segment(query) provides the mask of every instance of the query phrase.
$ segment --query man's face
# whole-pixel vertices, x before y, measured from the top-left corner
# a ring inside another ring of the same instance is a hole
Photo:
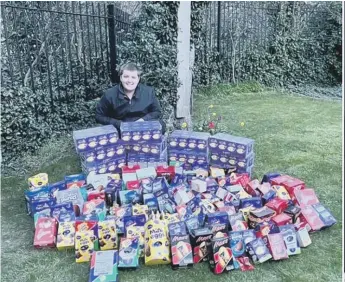
[[[134,91],[136,88],[138,84],[140,79],[139,78],[138,73],[139,72],[135,71],[124,70],[123,73],[120,78],[121,82],[123,86],[124,90],[129,91]]]

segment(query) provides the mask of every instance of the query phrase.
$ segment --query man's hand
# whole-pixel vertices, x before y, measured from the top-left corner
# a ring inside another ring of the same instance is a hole
[[[141,118],[137,120],[135,121],[137,122],[141,122],[145,120]]]

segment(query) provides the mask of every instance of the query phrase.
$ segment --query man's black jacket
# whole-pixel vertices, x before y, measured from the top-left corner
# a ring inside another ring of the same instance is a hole
[[[157,99],[153,88],[139,83],[131,100],[126,96],[121,85],[119,84],[107,90],[99,102],[96,108],[96,120],[101,124],[107,125],[111,124],[120,129],[121,121],[135,121],[141,118],[145,120],[157,120],[161,119],[161,108],[158,100]]]

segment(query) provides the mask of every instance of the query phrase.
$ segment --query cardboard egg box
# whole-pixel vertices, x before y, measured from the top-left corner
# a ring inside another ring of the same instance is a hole
[[[133,154],[131,155],[140,154],[146,154],[152,156],[158,156],[166,150],[166,139],[164,135],[161,140],[157,141],[141,141],[133,142],[130,144],[126,146],[127,152]]]
[[[126,155],[126,149],[124,144],[123,144],[120,139],[116,144],[107,145],[107,146],[98,147],[92,150],[80,153],[80,157],[82,162],[93,164],[94,163],[95,164],[103,160],[107,159],[123,157]]]
[[[112,125],[105,125],[107,126],[102,126],[85,129],[81,130],[77,130],[73,131],[73,138],[76,149],[78,153],[94,150],[95,148],[117,143],[119,139],[119,135],[117,129]]]
[[[126,158],[127,157],[124,156],[120,157],[115,157],[102,160],[102,161],[90,163],[86,162],[82,162],[81,167],[82,165],[82,170],[85,174],[89,174],[91,171],[95,171],[97,173],[95,174],[114,173],[120,173],[121,171],[121,167],[125,165],[126,165]]]
[[[217,133],[209,138],[208,143],[208,147],[210,152],[228,153],[232,156],[239,157],[245,157],[249,155],[254,152],[254,145],[255,141],[251,139],[243,137],[234,136],[229,134],[223,133]]]
[[[210,153],[210,164],[215,165],[217,165],[226,168],[235,168],[243,171],[244,170],[249,167],[253,167],[254,166],[255,154],[253,153],[244,157],[234,156],[228,154],[223,152],[215,151]]]
[[[121,139],[128,144],[132,144],[139,141],[157,142],[162,141],[163,136],[162,133],[162,127],[159,121],[144,121],[140,122],[122,122],[120,128],[121,135]]]
[[[181,150],[185,151],[188,150],[192,150],[195,152],[207,152],[208,146],[208,140],[210,136],[210,134],[205,132],[199,132],[180,130],[174,130],[170,135],[168,141],[168,145],[169,149],[176,150]]]

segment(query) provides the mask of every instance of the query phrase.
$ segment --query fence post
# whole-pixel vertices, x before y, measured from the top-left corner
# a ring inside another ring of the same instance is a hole
[[[110,78],[112,83],[119,83],[119,77],[118,73],[116,69],[117,58],[116,49],[116,39],[115,22],[114,13],[115,9],[113,4],[109,4],[108,6],[107,4],[108,12],[108,28],[109,38],[110,58],[110,68],[111,76]]]
[[[178,10],[178,25],[177,48],[178,76],[178,78],[181,83],[177,90],[177,94],[179,98],[177,102],[176,109],[176,118],[183,118],[187,119],[189,125],[190,124],[191,114],[190,109],[192,81],[192,76],[190,56],[190,43],[191,9],[191,1],[181,1]]]
[[[221,36],[221,1],[218,1],[218,9],[217,26],[217,45],[218,57],[220,57],[220,52]]]

